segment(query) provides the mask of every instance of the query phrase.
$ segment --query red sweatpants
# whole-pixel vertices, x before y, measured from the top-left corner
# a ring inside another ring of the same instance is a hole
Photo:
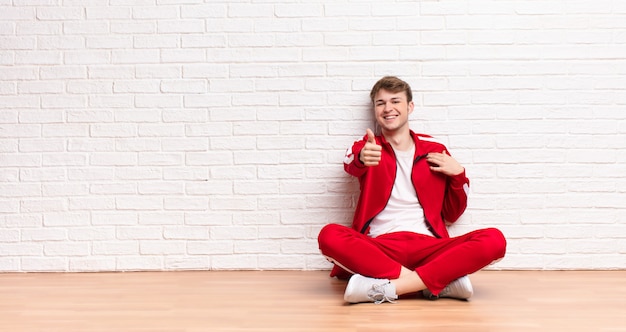
[[[504,257],[506,246],[506,241],[502,233],[497,229],[493,228],[481,229],[456,237],[443,239],[410,232],[401,232],[385,234],[375,238],[371,238],[348,227],[336,224],[329,224],[322,229],[318,237],[319,247],[323,255],[331,259],[339,265],[351,272],[374,278],[395,279],[399,277],[402,266],[415,271],[433,294],[437,294],[451,282],[460,277],[476,272],[496,260]]]

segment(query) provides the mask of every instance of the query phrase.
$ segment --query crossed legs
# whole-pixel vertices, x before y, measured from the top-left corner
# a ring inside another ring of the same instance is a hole
[[[321,230],[318,239],[321,252],[331,261],[350,273],[355,273],[374,278],[388,279],[395,285],[397,295],[406,294],[428,289],[435,295],[439,294],[449,283],[461,277],[475,272],[504,256],[506,245],[504,237],[498,229],[490,228],[477,230],[457,237],[444,239],[408,232],[391,233],[371,238],[343,225],[329,224]]]

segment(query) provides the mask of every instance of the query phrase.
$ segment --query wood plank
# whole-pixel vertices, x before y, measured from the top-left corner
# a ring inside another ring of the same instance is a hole
[[[84,273],[60,273],[0,274],[0,331],[367,331],[525,331],[532,330],[609,331],[626,331],[626,271],[482,271],[471,276],[475,291],[474,297],[468,302],[446,299],[431,301],[419,298],[402,299],[396,303],[347,305],[342,299],[345,282],[327,277],[327,271],[188,271],[182,272]]]

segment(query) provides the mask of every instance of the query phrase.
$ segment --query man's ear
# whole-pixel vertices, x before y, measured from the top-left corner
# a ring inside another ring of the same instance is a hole
[[[413,112],[414,108],[414,103],[415,102],[411,101],[408,104],[408,114],[411,114]]]

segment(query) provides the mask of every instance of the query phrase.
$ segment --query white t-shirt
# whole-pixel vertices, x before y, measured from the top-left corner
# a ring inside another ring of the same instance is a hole
[[[416,192],[411,180],[411,173],[413,165],[413,159],[415,151],[415,145],[408,151],[401,151],[395,150],[397,167],[396,177],[390,198],[384,210],[374,217],[370,225],[369,237],[375,237],[385,234],[395,232],[405,231],[434,236],[428,228],[425,222],[424,212],[422,207],[418,200]]]

